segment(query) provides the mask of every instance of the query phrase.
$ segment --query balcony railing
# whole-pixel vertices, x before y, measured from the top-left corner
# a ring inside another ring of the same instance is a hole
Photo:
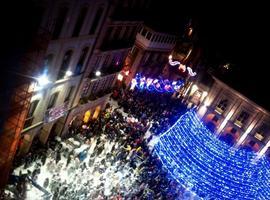
[[[100,91],[96,93],[91,94],[85,97],[82,97],[79,102],[81,104],[85,104],[89,102],[94,101],[106,95],[110,94],[113,90],[112,88],[107,88],[107,89]]]
[[[152,40],[152,37],[148,39],[147,36],[144,36],[140,33],[139,32],[136,36],[136,41],[140,44],[144,46],[145,48],[152,49],[166,50],[167,51],[172,50],[174,48],[175,44],[174,42],[168,43],[170,42]],[[161,36],[159,37],[164,37],[165,39],[165,36]]]

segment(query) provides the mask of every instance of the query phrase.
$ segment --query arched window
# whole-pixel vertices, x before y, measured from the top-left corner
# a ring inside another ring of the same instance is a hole
[[[46,56],[44,60],[43,70],[42,73],[46,73],[51,66],[52,68],[52,64],[54,56],[53,54],[50,54]]]
[[[85,17],[87,13],[88,8],[89,7],[85,6],[81,8],[80,12],[75,25],[72,36],[75,37],[79,35],[80,31],[84,21]]]
[[[49,109],[55,106],[59,93],[60,92],[56,92],[52,94],[49,100],[49,102],[47,108],[48,109]]]
[[[63,60],[61,66],[61,67],[58,73],[57,80],[64,78],[65,75],[69,65],[73,51],[72,50],[68,50],[65,54],[63,58]]]
[[[89,47],[85,47],[81,52],[81,54],[75,69],[74,74],[77,75],[81,73],[85,59],[89,49]]]
[[[59,7],[58,15],[55,23],[55,27],[52,35],[52,39],[58,39],[58,37],[59,37],[63,26],[66,18],[67,17],[68,9],[67,7],[61,7],[60,9]]]
[[[215,111],[219,113],[220,114],[222,114],[226,109],[228,104],[228,100],[226,99],[222,99],[218,104],[216,107]]]
[[[32,123],[34,119],[34,114],[36,109],[39,102],[39,100],[33,100],[35,101],[31,102],[28,112],[28,114],[27,114],[24,126],[24,128],[26,128],[32,125]]]

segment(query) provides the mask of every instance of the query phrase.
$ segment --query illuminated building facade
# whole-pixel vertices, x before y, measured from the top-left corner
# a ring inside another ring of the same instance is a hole
[[[147,9],[150,1],[142,1],[138,2],[132,1],[111,1],[105,0],[83,1],[59,1],[50,1],[44,9],[44,15],[53,20],[53,22],[43,21],[42,23],[52,27],[52,36],[45,54],[43,63],[38,75],[43,75],[43,87],[35,87],[21,136],[21,140],[18,154],[23,155],[27,153],[31,147],[33,141],[39,141],[44,144],[51,138],[57,136],[64,137],[68,132],[68,128],[74,122],[87,122],[93,118],[97,118],[100,112],[105,106],[116,81],[118,75],[125,64],[124,61],[133,44],[139,28],[142,24],[143,14]],[[33,82],[32,86],[36,86]]]
[[[126,59],[127,66],[130,73],[129,77],[127,79],[127,83],[130,83],[131,79],[134,77],[136,73],[141,73],[145,75],[156,76],[162,73],[164,66],[168,61],[168,57],[170,53],[173,49],[176,43],[177,39],[175,35],[170,34],[156,31],[149,27],[145,25],[140,28],[140,29],[136,37],[135,43],[128,55]]]
[[[196,106],[200,117],[202,118],[208,128],[217,134],[220,139],[224,140],[229,144],[233,146],[250,149],[258,153],[259,157],[265,154],[269,157],[270,156],[268,148],[270,143],[270,113],[265,109],[249,99],[214,76],[209,75],[208,80],[212,80],[210,84],[204,84],[201,80],[196,81],[192,84],[186,97],[190,105],[188,106]]]

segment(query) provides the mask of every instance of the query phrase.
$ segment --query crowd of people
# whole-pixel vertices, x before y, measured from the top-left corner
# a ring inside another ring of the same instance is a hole
[[[86,123],[69,127],[70,138],[65,140],[58,138],[48,142],[47,146],[33,150],[22,161],[18,163],[13,173],[14,177],[20,177],[13,181],[13,185],[8,185],[5,195],[10,194],[6,199],[33,199],[34,195],[42,194],[42,198],[37,196],[35,199],[71,199],[75,200],[104,199],[173,199],[184,199],[188,192],[182,187],[169,177],[158,158],[152,151],[152,147],[149,145],[152,140],[171,126],[186,109],[185,105],[178,99],[174,99],[168,94],[160,94],[137,90],[120,92],[116,100],[118,103],[116,107],[108,103],[105,110],[100,113],[99,117]]]

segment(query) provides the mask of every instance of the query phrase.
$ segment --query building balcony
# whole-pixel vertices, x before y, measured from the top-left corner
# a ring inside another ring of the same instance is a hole
[[[165,34],[160,34],[152,31],[146,30],[148,29],[143,29],[143,31],[139,32],[136,36],[136,43],[137,43],[145,48],[145,49],[152,50],[166,51],[170,51],[174,48],[176,40],[176,37]]]
[[[93,103],[95,101],[99,100],[99,99],[104,97],[105,96],[109,96],[112,92],[113,89],[111,88],[107,88],[107,89],[99,91],[100,92],[90,94],[90,95],[82,97],[79,102],[80,105],[83,105],[89,103]]]
[[[81,104],[84,104],[88,102],[89,101],[93,101],[111,92],[115,82],[118,73],[115,73],[104,76],[94,78],[96,79],[88,78],[86,79],[80,101]]]

